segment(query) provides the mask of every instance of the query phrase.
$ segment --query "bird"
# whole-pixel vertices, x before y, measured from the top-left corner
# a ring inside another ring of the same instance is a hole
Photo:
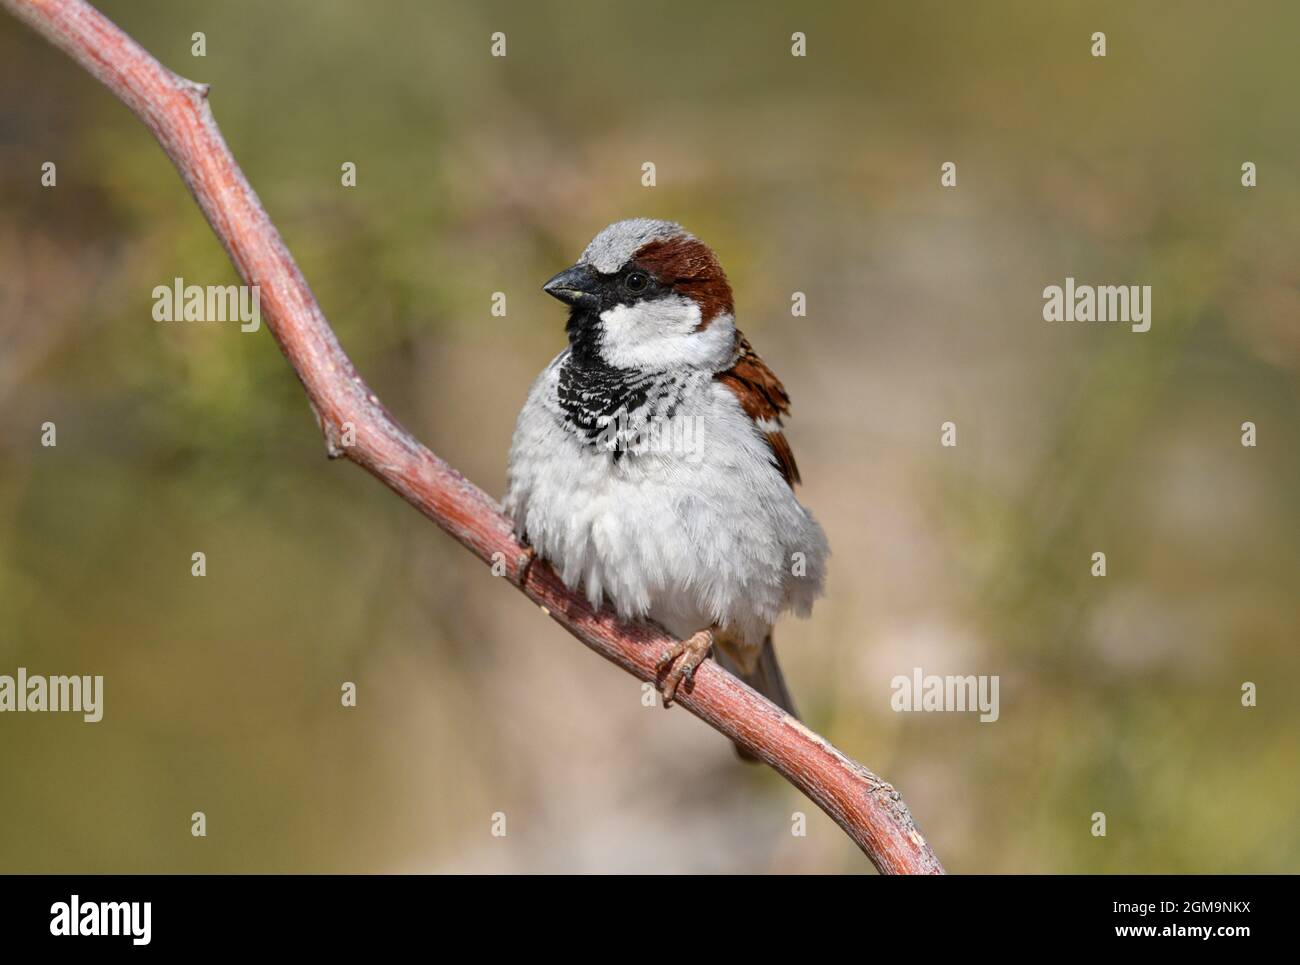
[[[608,602],[622,621],[653,621],[676,640],[655,663],[664,706],[692,687],[695,671],[709,656],[793,716],[799,716],[773,648],[773,623],[787,610],[806,617],[823,590],[829,549],[824,530],[794,494],[801,477],[782,426],[791,404],[784,386],[736,326],[732,290],[714,250],[674,222],[635,217],[611,224],[597,233],[576,263],[548,280],[542,290],[568,306],[567,345],[535,379],[517,420],[508,457],[505,509],[522,543],[552,566],[569,589],[582,593],[595,609]]]

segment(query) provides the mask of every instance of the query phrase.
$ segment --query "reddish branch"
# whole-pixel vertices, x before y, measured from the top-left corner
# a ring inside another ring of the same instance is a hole
[[[506,578],[581,642],[643,681],[656,680],[656,661],[669,639],[654,626],[621,626],[608,611],[595,612],[578,594],[568,591],[546,563],[529,566],[529,557],[495,502],[412,437],[388,413],[345,355],[300,271],[226,145],[206,101],[207,87],[176,76],[84,0],[0,0],[1,4],[90,72],[148,126],[179,172],[246,284],[260,286],[262,317],[303,384],[332,457],[344,457],[363,467],[484,561],[504,563]],[[898,792],[711,661],[700,667],[691,689],[677,696],[680,705],[767,763],[817,803],[851,836],[881,873],[943,873],[939,861],[914,824]]]

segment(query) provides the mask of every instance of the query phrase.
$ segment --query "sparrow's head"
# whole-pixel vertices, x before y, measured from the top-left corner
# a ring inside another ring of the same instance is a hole
[[[609,225],[592,240],[576,264],[549,280],[542,289],[570,306],[568,332],[574,355],[581,359],[602,361],[617,368],[662,371],[681,367],[719,369],[731,364],[735,335],[732,295],[726,276],[711,249],[675,223],[648,219],[631,219]]]

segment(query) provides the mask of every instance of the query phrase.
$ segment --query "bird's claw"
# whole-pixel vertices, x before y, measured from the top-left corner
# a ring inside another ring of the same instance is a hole
[[[662,652],[656,668],[661,670],[668,664],[667,672],[661,686],[665,709],[670,706],[680,685],[692,683],[695,672],[703,661],[708,658],[713,646],[713,635],[711,630],[706,629],[697,632],[688,638],[677,642]]]

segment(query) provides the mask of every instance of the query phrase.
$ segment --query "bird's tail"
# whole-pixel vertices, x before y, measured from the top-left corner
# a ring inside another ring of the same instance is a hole
[[[755,690],[771,700],[795,718],[799,716],[777,659],[773,644],[772,633],[764,639],[758,659],[751,670],[745,672],[723,647],[715,648],[715,659],[726,669],[734,674]],[[757,758],[736,744],[736,753],[745,761],[756,762]]]

